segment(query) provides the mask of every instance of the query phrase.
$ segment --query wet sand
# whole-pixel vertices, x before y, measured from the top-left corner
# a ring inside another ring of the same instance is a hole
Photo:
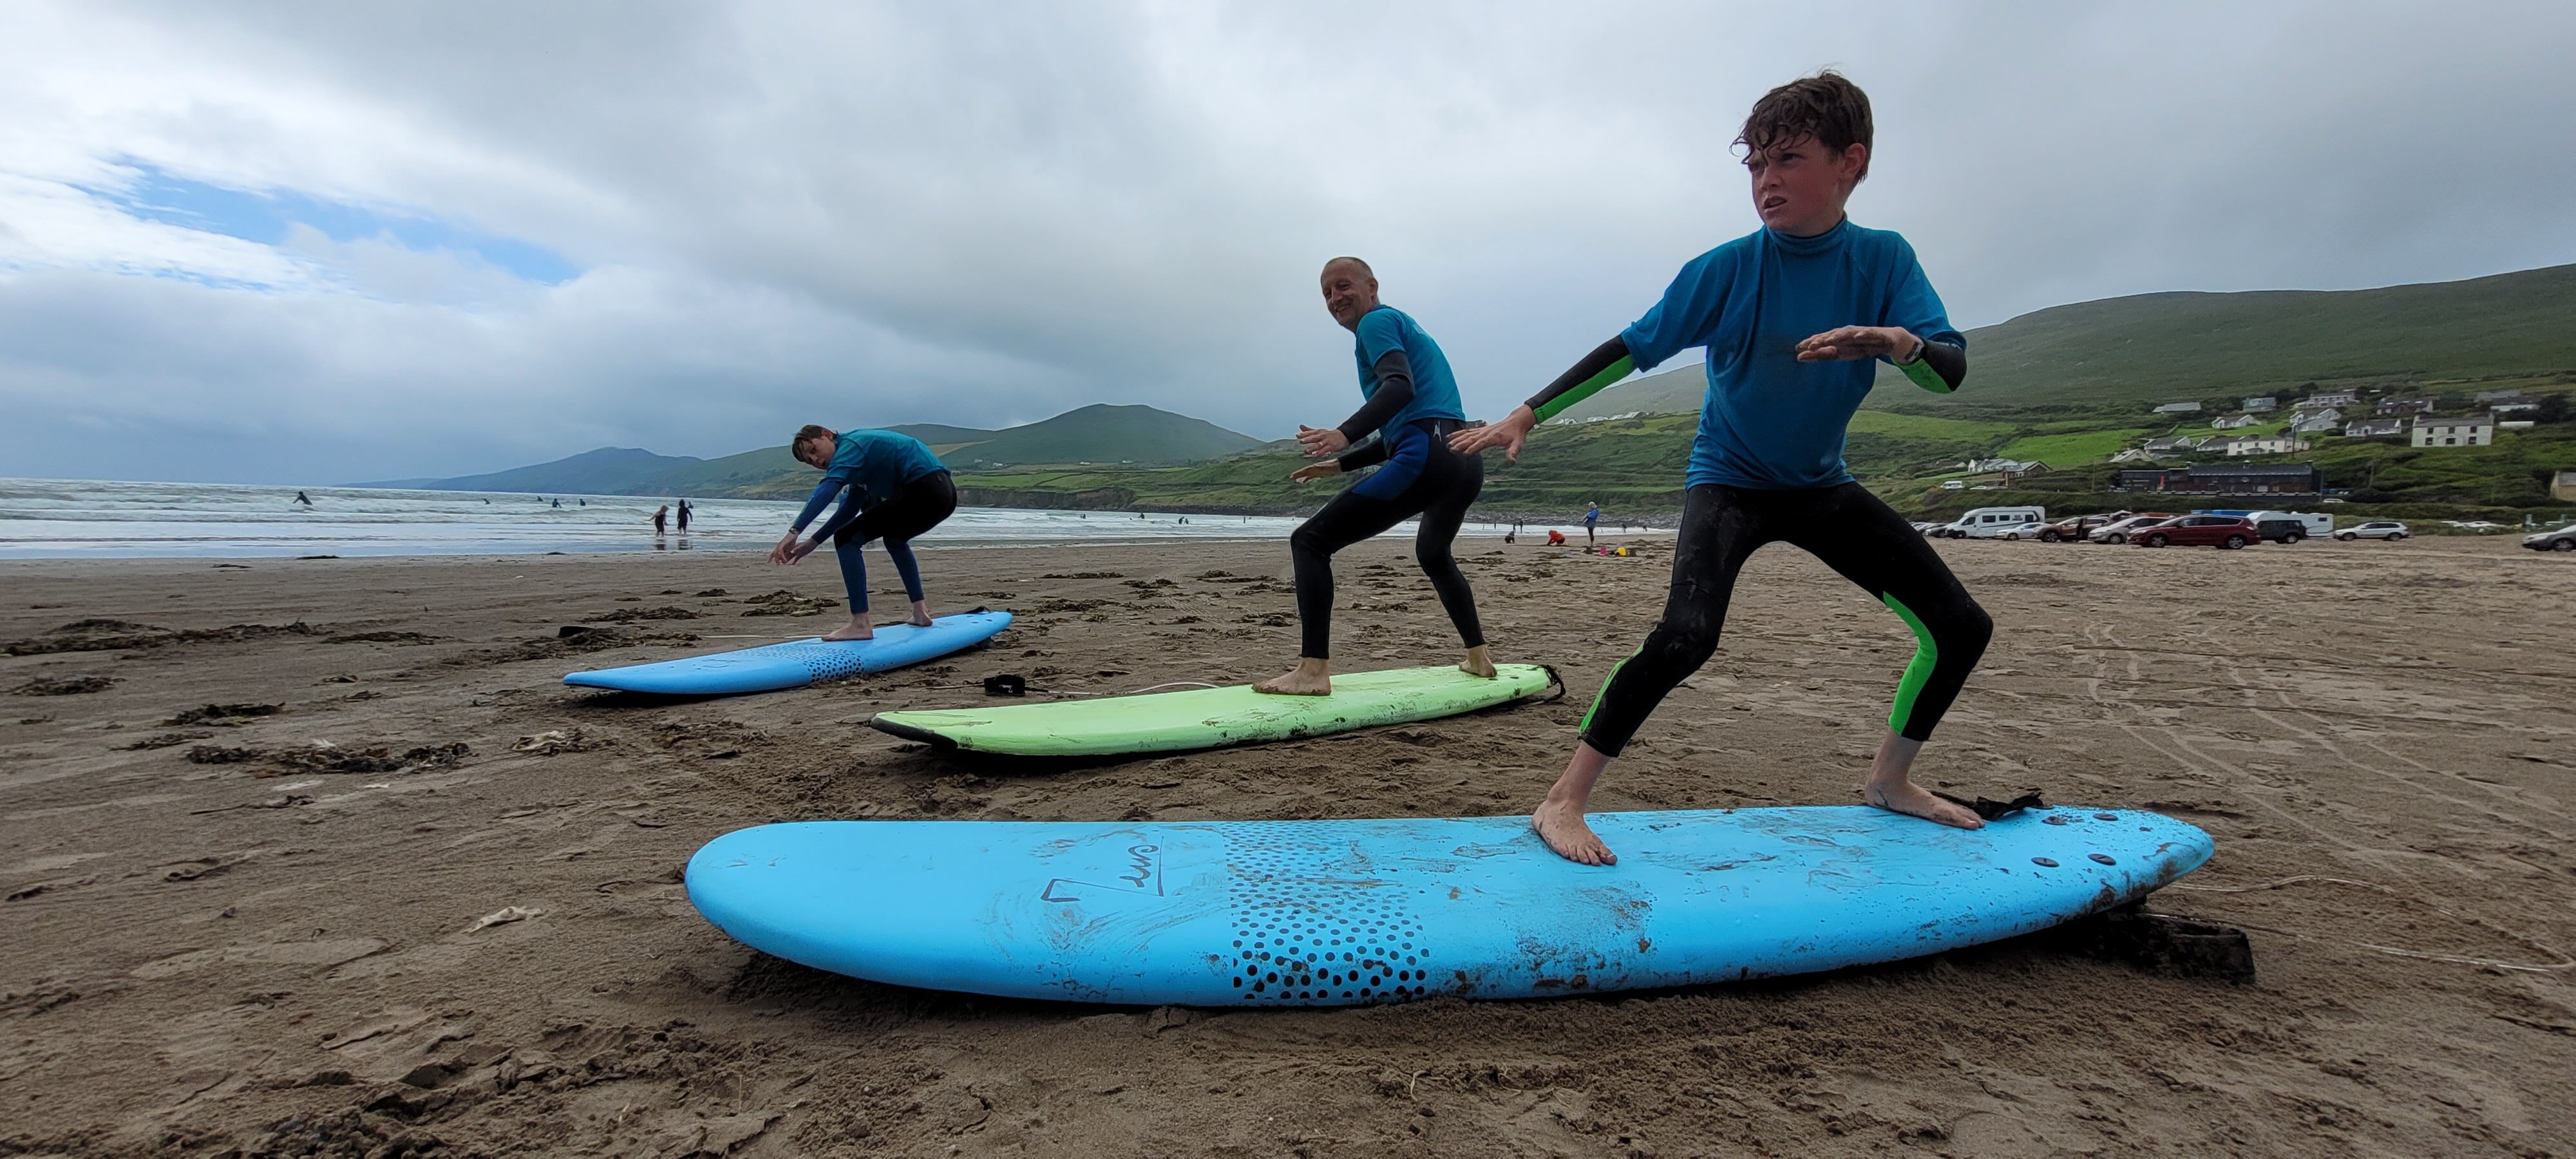
[[[741,825],[803,818],[1293,818],[1522,812],[1559,768],[1587,696],[1660,608],[1666,552],[1620,561],[1482,539],[1461,547],[1501,660],[1557,663],[1576,693],[1555,704],[1301,743],[1067,769],[960,761],[863,728],[872,711],[979,699],[981,676],[1017,671],[1037,687],[1086,692],[1275,675],[1293,658],[1296,633],[1281,544],[924,551],[938,607],[1009,606],[1023,619],[989,648],[925,667],[793,693],[669,704],[564,689],[561,673],[803,633],[829,619],[743,614],[840,594],[828,559],[780,573],[751,555],[4,563],[0,670],[0,1154],[1470,1155],[2563,1154],[2576,1149],[2576,1000],[2563,951],[2576,942],[2576,671],[2566,633],[2576,560],[2460,539],[2219,552],[1959,542],[1940,546],[1998,622],[1997,642],[1918,768],[1958,792],[2163,810],[2211,830],[2218,858],[2149,905],[2250,930],[2260,975],[2251,986],[2158,974],[2025,941],[1800,980],[1549,1001],[1254,1012],[1061,1006],[904,990],[814,972],[746,951],[695,917],[676,874],[699,843]],[[1852,802],[1911,635],[1807,557],[1776,547],[1748,568],[1719,658],[1670,700],[1601,790],[1604,808],[1666,808]],[[1368,543],[1344,558],[1343,665],[1362,669],[1450,660],[1456,642],[1401,543]]]

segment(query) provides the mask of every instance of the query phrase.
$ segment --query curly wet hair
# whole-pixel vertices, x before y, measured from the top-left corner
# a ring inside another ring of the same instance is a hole
[[[1829,69],[1773,88],[1755,103],[1734,144],[1750,157],[1810,136],[1837,154],[1856,143],[1873,149],[1874,126],[1870,103],[1864,91],[1837,72]],[[1865,160],[1859,176],[1866,179],[1868,168]]]

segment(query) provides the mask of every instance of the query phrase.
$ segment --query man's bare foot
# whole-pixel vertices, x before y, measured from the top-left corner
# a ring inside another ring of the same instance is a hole
[[[1302,656],[1295,668],[1279,677],[1253,684],[1253,690],[1262,694],[1320,696],[1329,695],[1331,691],[1328,662]]]
[[[1580,864],[1598,866],[1615,865],[1617,858],[1588,826],[1582,807],[1572,802],[1558,801],[1552,796],[1534,809],[1531,818],[1531,826],[1553,852]]]
[[[906,622],[913,626],[925,628],[934,626],[934,619],[927,611],[917,607]]]
[[[1863,790],[1865,802],[1876,807],[1957,828],[1972,830],[1982,828],[1985,823],[1974,811],[1938,797],[1908,781],[1898,781],[1891,788],[1874,783],[1865,785]]]
[[[1481,645],[1468,650],[1462,663],[1458,666],[1460,670],[1477,677],[1488,679],[1497,678],[1498,671],[1490,659],[1488,648]]]
[[[823,641],[840,642],[860,641],[873,639],[873,628],[865,614],[854,614],[846,625],[820,637]]]

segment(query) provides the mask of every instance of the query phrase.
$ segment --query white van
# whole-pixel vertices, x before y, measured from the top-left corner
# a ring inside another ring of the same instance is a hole
[[[2045,508],[2036,506],[1981,507],[1967,511],[1958,519],[1936,531],[1933,535],[1954,538],[1988,538],[2002,534],[2010,529],[2045,521]]]
[[[2263,538],[2282,543],[2293,543],[2305,538],[2325,538],[2333,533],[2333,517],[2326,515],[2277,511],[2255,511],[2245,517],[2257,527],[2257,534]]]

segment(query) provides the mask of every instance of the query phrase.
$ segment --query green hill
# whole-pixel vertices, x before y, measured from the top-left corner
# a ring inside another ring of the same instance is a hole
[[[2552,377],[2576,371],[2576,264],[2464,280],[2351,291],[2280,291],[2146,294],[2049,308],[1969,332],[1972,368],[1966,388],[1953,397],[1915,391],[1893,368],[1883,367],[1871,403],[1921,408],[2062,402],[2125,403],[2231,399],[2241,395],[2293,394],[2307,384],[2364,385]]]
[[[998,430],[921,423],[891,428],[927,442],[953,469],[992,469],[1029,464],[1159,466],[1217,458],[1263,447],[1265,443],[1204,421],[1145,406],[1091,405],[1032,424]],[[493,473],[438,480],[405,480],[405,484],[429,489],[528,492],[543,494],[604,494],[768,498],[802,497],[814,483],[811,469],[795,462],[785,447],[779,445],[709,460],[683,456],[664,456],[633,448],[601,448],[555,461]]]

